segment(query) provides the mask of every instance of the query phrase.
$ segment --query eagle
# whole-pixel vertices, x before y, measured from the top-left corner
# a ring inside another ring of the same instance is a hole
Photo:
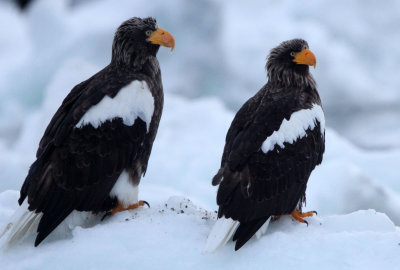
[[[38,246],[73,210],[112,215],[118,212],[143,206],[146,202],[138,200],[138,186],[142,176],[146,173],[148,162],[157,132],[163,108],[163,89],[160,68],[156,55],[161,45],[173,49],[175,45],[174,37],[164,29],[159,28],[155,19],[134,17],[122,23],[116,31],[113,41],[111,63],[90,78],[76,85],[66,97],[48,125],[40,142],[36,155],[36,159],[31,166],[21,189],[18,202],[21,206],[17,217],[7,226],[10,231],[7,243],[12,243],[24,237],[29,230],[37,233],[34,245]]]
[[[270,51],[266,65],[268,82],[240,108],[233,120],[226,136],[226,141],[219,170],[212,180],[212,185],[219,185],[217,194],[218,218],[208,237],[205,248],[205,252],[212,252],[224,245],[231,237],[235,244],[235,250],[240,249],[255,233],[259,236],[265,231],[271,218],[278,218],[282,215],[290,215],[298,221],[308,224],[303,218],[314,215],[314,211],[302,213],[301,209],[306,199],[305,195],[308,179],[314,168],[322,162],[325,145],[325,119],[315,81],[309,70],[309,66],[316,66],[316,57],[309,49],[308,43],[302,39],[293,39],[282,43]]]

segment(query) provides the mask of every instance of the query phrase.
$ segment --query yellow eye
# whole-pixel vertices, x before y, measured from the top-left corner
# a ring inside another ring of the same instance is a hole
[[[150,36],[152,31],[148,30],[144,33],[148,36]]]

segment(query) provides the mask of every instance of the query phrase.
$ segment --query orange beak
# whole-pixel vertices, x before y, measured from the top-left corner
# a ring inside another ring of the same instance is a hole
[[[159,28],[157,30],[152,32],[147,40],[152,43],[171,48],[171,51],[173,51],[175,45],[175,41],[172,35],[167,31],[163,29]]]
[[[300,52],[296,54],[294,59],[293,60],[294,63],[300,64],[312,66],[316,67],[316,58],[314,54],[308,49],[305,49]]]

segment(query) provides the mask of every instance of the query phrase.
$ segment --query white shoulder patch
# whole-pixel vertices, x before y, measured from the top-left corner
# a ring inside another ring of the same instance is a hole
[[[306,135],[306,129],[314,129],[316,125],[317,120],[320,124],[321,132],[323,137],[325,129],[325,120],[323,111],[320,105],[314,104],[311,109],[306,109],[300,110],[295,112],[291,115],[289,120],[284,119],[281,124],[279,130],[273,132],[263,143],[261,148],[264,153],[266,153],[274,149],[275,145],[278,144],[282,148],[284,148],[284,142],[292,144],[294,142],[298,139],[300,139]]]
[[[146,122],[148,132],[154,109],[154,99],[145,81],[134,81],[129,84],[120,90],[114,98],[106,96],[97,104],[93,106],[87,111],[76,125],[75,128],[81,128],[84,126],[89,124],[96,128],[106,121],[116,118],[122,118],[124,124],[129,126],[133,125],[137,117],[141,118],[141,119]]]

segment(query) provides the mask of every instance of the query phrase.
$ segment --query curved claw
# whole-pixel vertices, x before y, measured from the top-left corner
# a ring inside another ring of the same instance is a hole
[[[317,211],[313,210],[312,212],[316,215],[318,215]]]
[[[309,223],[303,219],[306,217],[310,217],[314,215],[312,214],[316,214],[316,211],[311,211],[303,213],[297,210],[294,210],[291,214],[294,219],[302,223],[306,223],[308,227]]]
[[[112,214],[112,213],[113,212],[109,211],[108,212],[107,211],[101,219],[102,222],[106,217],[113,215]]]
[[[146,201],[142,200],[141,202],[146,205],[150,208],[150,204]]]

